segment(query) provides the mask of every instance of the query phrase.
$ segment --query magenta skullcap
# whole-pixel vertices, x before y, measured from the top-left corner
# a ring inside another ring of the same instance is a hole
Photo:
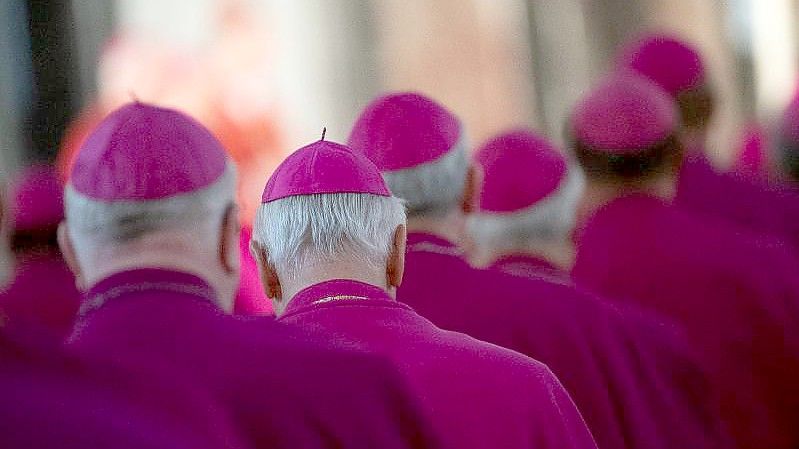
[[[319,194],[354,193],[364,193],[387,197],[392,196],[377,167],[363,154],[353,151],[346,146],[330,141],[320,140],[297,150],[286,158],[271,175],[266,185],[262,198],[263,204],[293,196]]]
[[[63,187],[54,168],[46,165],[34,165],[22,171],[16,180],[13,189],[13,201],[12,205],[13,227],[15,231],[27,231],[47,229],[56,227],[64,218],[63,199]]]
[[[192,192],[209,186],[224,174],[228,158],[222,145],[203,125],[181,112],[135,102],[119,108],[103,120],[88,137],[78,153],[72,171],[70,182],[76,191],[92,199],[103,201],[138,201],[155,200]]]
[[[648,78],[660,86],[673,97],[685,90],[697,87],[705,81],[705,70],[699,53],[688,44],[673,37],[665,35],[650,35],[632,42],[621,52],[618,63],[619,67],[631,69]]]
[[[624,73],[620,72],[603,81],[582,98],[575,108],[571,121],[573,137],[583,144],[597,150],[615,153],[628,153],[644,150],[664,140],[675,131],[678,125],[678,117],[673,101],[666,92],[650,81],[640,76],[628,72]]]
[[[529,207],[544,199],[556,191],[566,177],[567,163],[563,155],[546,139],[528,130],[520,129],[501,134],[489,140],[474,154],[474,160],[481,171],[482,179],[477,207],[479,211],[499,213],[515,212]]]
[[[354,150],[366,154],[382,172],[412,168],[422,164],[436,160],[454,148],[461,137],[461,126],[459,121],[451,112],[427,97],[414,93],[396,93],[381,97],[372,102],[362,113],[355,124],[349,138],[348,145]]]

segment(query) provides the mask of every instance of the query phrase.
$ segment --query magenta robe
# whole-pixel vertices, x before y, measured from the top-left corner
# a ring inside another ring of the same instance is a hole
[[[655,310],[681,323],[699,355],[702,363],[720,392],[720,409],[740,448],[790,448],[799,445],[799,383],[799,362],[797,312],[797,264],[791,254],[775,243],[729,227],[722,221],[712,221],[648,196],[635,195],[617,200],[603,208],[587,223],[579,237],[578,254],[572,276],[577,282],[605,296]]]
[[[408,239],[405,279],[398,292],[398,298],[441,327],[467,333],[477,338],[515,350],[546,363],[562,381],[581,411],[601,448],[628,448],[717,447],[721,439],[720,431],[703,410],[696,411],[691,407],[703,404],[701,400],[688,401],[683,390],[673,390],[652,380],[652,366],[642,364],[640,350],[616,311],[589,294],[576,290],[566,276],[556,274],[553,267],[536,273],[521,265],[518,256],[505,261],[522,272],[526,271],[538,279],[527,279],[491,270],[479,270],[471,267],[452,243],[433,235],[410,233]]]
[[[441,330],[407,306],[391,299],[384,291],[374,286],[350,280],[336,280],[315,285],[300,292],[290,301],[284,314],[278,321],[293,324],[309,332],[344,341],[363,351],[386,356],[398,367],[422,402],[424,408],[447,448],[594,448],[595,444],[580,415],[568,395],[555,377],[544,365],[522,355],[472,338],[463,334]]]
[[[109,449],[227,449],[246,448],[232,426],[229,415],[202,391],[190,386],[190,382],[174,383],[154,378],[132,377],[107,366],[83,363],[54,347],[41,344],[30,345],[31,339],[19,340],[0,335],[0,428],[0,447],[5,449],[50,448],[81,449],[86,448]]]
[[[690,156],[685,161],[681,170],[675,203],[694,212],[720,218],[753,231],[772,235],[792,244],[795,249],[799,249],[799,192],[784,185],[776,184],[772,185],[753,179],[745,174],[716,172],[707,159],[702,156]]]
[[[75,279],[60,254],[55,249],[49,252],[28,254],[18,258],[13,281],[0,295],[0,311],[10,331],[22,328],[45,334],[57,340],[62,340],[69,334],[74,323],[80,302],[80,295],[75,284]]]
[[[100,282],[88,293],[84,311],[69,346],[87,359],[108,361],[137,373],[171,375],[193,380],[205,386],[230,409],[243,434],[257,448],[373,448],[435,447],[435,438],[421,418],[415,403],[397,374],[382,360],[338,348],[300,334],[270,318],[247,319],[228,316],[215,306],[214,294],[204,281],[189,274],[157,269],[142,269],[114,275]]]
[[[652,401],[660,427],[660,432],[670,434],[659,441],[663,447],[702,446],[701,441],[705,441],[704,447],[733,447],[733,443],[717,409],[718,393],[709,380],[682,328],[679,324],[654,311],[646,310],[631,304],[618,304],[603,298],[596,298],[614,310],[608,313],[614,317],[613,322],[616,332],[626,336],[626,341],[635,348],[631,353],[641,371],[649,381],[638,387],[643,396],[646,387],[658,398]],[[488,268],[528,279],[541,279],[573,286],[570,274],[554,265],[544,258],[526,254],[511,254],[498,259]],[[676,435],[673,429],[681,429]]]

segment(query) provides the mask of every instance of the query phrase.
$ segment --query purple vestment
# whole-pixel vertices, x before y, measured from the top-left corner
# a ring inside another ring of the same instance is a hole
[[[204,281],[192,275],[160,269],[141,269],[113,275],[97,284],[89,293],[70,345],[86,358],[107,360],[135,372],[156,372],[186,378],[205,386],[231,411],[240,430],[256,448],[372,448],[434,447],[434,439],[427,430],[398,376],[381,360],[327,345],[302,335],[270,318],[240,319],[225,315],[215,304],[214,292]]]
[[[71,331],[80,301],[80,295],[75,284],[75,278],[66,265],[57,245],[57,227],[64,217],[63,187],[52,167],[35,165],[21,172],[12,189],[11,211],[13,228],[11,236],[11,248],[15,255],[13,281],[0,292],[0,312],[10,333],[16,330],[36,332],[58,340],[62,339]]]
[[[81,361],[38,338],[9,337],[0,330],[0,410],[0,447],[7,449],[60,448],[67,449],[229,449],[246,448],[232,426],[229,415],[202,391],[192,387],[190,382],[177,383],[154,377],[133,377],[111,367]]]
[[[348,342],[361,350],[386,356],[398,367],[422,402],[424,408],[447,448],[594,448],[595,444],[580,415],[568,395],[553,374],[542,364],[515,352],[476,340],[466,335],[440,329],[405,305],[392,299],[382,290],[374,286],[350,280],[334,280],[315,285],[300,292],[290,301],[280,321],[293,324],[307,331]]]
[[[69,270],[60,254],[53,248],[52,250],[22,255],[17,258],[13,282],[0,294],[0,312],[4,315],[9,331],[14,332],[15,329],[24,329],[41,333],[58,340],[65,338],[72,328],[80,302],[80,294],[76,288],[74,276]]]
[[[792,244],[794,249],[799,248],[799,192],[781,184],[770,185],[745,174],[717,172],[703,155],[691,155],[686,158],[681,169],[675,203],[692,211],[723,219],[756,232],[772,235]]]
[[[719,439],[715,427],[699,421],[685,404],[682,392],[654,382],[650,367],[641,360],[641,350],[617,312],[592,296],[575,289],[565,277],[543,272],[535,275],[533,279],[514,276],[492,270],[480,270],[470,267],[452,243],[433,235],[410,233],[405,278],[398,292],[398,298],[441,327],[467,333],[477,338],[515,350],[546,363],[562,381],[581,411],[601,448],[715,447]],[[519,258],[511,258],[505,261],[519,264]]]
[[[597,212],[581,231],[573,277],[580,284],[605,296],[655,310],[681,324],[720,394],[720,410],[740,448],[795,448],[799,437],[796,425],[799,420],[799,353],[797,349],[796,264],[791,255],[777,244],[728,227],[724,222],[713,222],[649,196],[633,195],[613,201]]]

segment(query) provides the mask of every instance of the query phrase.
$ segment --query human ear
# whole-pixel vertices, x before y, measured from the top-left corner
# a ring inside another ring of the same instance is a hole
[[[389,288],[396,288],[401,285],[404,273],[405,257],[407,237],[407,232],[405,224],[400,224],[394,231],[391,250],[388,256],[386,271],[387,279],[387,284]]]
[[[219,261],[224,271],[229,275],[238,275],[240,268],[240,247],[239,243],[241,230],[238,218],[238,210],[236,206],[231,204],[226,210],[220,231],[218,251],[218,255]]]
[[[473,163],[469,168],[466,175],[463,196],[461,202],[461,209],[464,214],[468,214],[474,212],[479,198],[479,194],[482,182],[482,172],[480,168]]]
[[[280,310],[279,306],[282,300],[282,287],[275,268],[269,261],[268,251],[260,245],[254,241],[251,241],[250,246],[251,254],[255,260],[258,267],[259,274],[263,289],[266,295],[272,300],[276,310]]]

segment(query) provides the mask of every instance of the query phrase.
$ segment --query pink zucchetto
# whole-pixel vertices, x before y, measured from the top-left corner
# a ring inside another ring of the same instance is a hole
[[[462,132],[460,122],[451,112],[427,97],[414,93],[396,93],[380,97],[367,106],[356,122],[350,135],[348,145],[354,150],[366,154],[381,171],[391,171],[412,168],[422,164],[436,160],[453,149],[461,138]]]
[[[498,135],[487,142],[475,153],[474,160],[481,172],[481,184],[477,209],[484,212],[507,213],[518,211],[532,206],[555,192],[566,177],[567,163],[563,155],[547,140],[531,131],[523,130],[516,130]]]
[[[682,91],[700,86],[705,81],[705,70],[699,53],[688,44],[668,35],[650,35],[627,44],[620,54],[617,64],[622,68],[631,69],[648,78],[660,86],[674,98]]]
[[[580,100],[575,109],[571,118],[571,125],[574,138],[591,149],[621,154],[641,151],[664,140],[675,131],[678,125],[678,117],[674,102],[665,91],[643,77],[627,72],[620,72],[603,81]]]
[[[34,165],[21,172],[13,186],[13,198],[12,202],[13,214],[13,230],[18,231],[29,231],[55,228],[64,219],[63,198],[63,187],[54,168],[46,165]]]
[[[70,182],[77,192],[95,200],[106,201],[137,201],[156,200],[192,192],[207,187],[222,176],[226,169],[227,159],[225,151],[217,139],[200,123],[180,112],[135,102],[119,108],[103,120],[88,137],[80,149],[73,166]]]
[[[388,197],[392,196],[377,167],[365,156],[343,145],[330,141],[320,140],[297,150],[286,158],[277,168],[268,180],[262,198],[263,204],[293,196],[319,194],[362,193]]]

